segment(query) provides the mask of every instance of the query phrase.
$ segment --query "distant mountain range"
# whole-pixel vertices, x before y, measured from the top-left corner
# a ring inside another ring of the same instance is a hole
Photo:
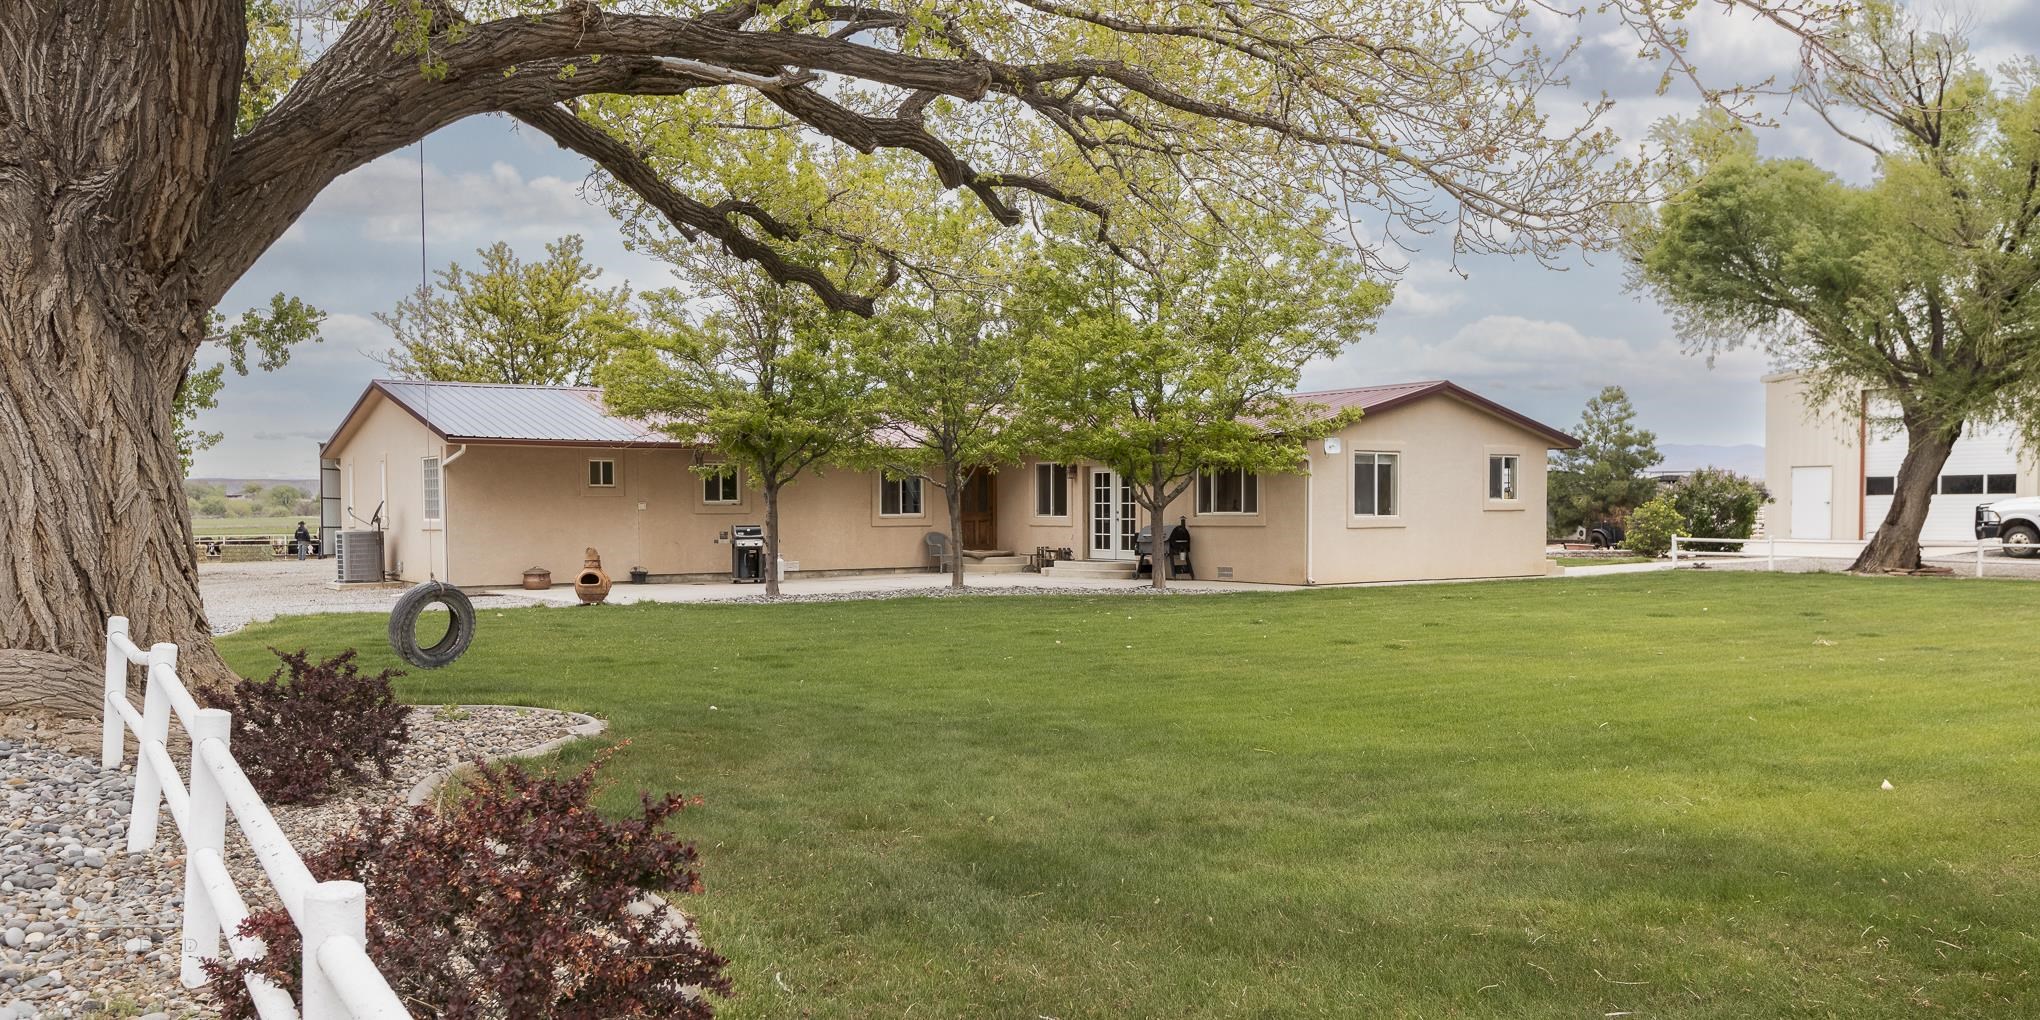
[[[1660,443],[1657,447],[1664,460],[1652,470],[1663,471],[1689,471],[1707,467],[1727,470],[1748,477],[1761,480],[1764,474],[1764,447],[1757,444],[1719,445]]]

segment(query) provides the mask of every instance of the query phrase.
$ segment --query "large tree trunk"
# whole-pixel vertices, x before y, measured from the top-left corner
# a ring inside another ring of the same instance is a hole
[[[1857,572],[1909,571],[1921,567],[1920,539],[1937,480],[1962,429],[1960,422],[1951,427],[1936,418],[1909,412],[1904,415],[1909,444],[1895,481],[1892,503],[1883,520],[1850,569]]]
[[[198,595],[170,408],[200,341],[211,288],[186,266],[208,192],[231,142],[243,33],[241,3],[9,0],[0,6],[0,261],[0,516],[7,552],[0,590],[0,707],[32,706],[81,715],[96,712],[106,617],[128,615],[137,643],[177,642],[181,673],[200,685],[224,678]]]

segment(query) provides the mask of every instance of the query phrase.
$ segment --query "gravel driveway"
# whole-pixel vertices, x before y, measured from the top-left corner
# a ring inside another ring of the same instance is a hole
[[[201,593],[214,634],[224,634],[280,616],[343,612],[389,612],[404,589],[373,587],[333,590],[334,565],[331,560],[283,561],[242,563],[202,563],[199,568]],[[532,599],[493,592],[469,593],[480,607],[526,606],[542,604]]]

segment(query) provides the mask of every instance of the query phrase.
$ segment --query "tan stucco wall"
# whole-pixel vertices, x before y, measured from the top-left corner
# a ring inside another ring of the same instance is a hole
[[[1084,554],[1084,521],[1088,508],[1084,466],[1073,464],[1067,474],[1067,515],[1060,517],[1036,516],[1036,459],[1029,457],[1016,466],[1003,469],[997,474],[994,506],[1000,547],[1019,555],[1027,555],[1044,546],[1053,549],[1069,548],[1080,559]]]
[[[745,480],[737,505],[705,504],[693,450],[665,448],[605,449],[475,444],[445,472],[454,519],[450,524],[456,583],[479,586],[516,584],[527,567],[550,569],[555,583],[567,583],[582,564],[585,547],[595,546],[612,578],[622,579],[637,565],[656,575],[726,574],[730,568],[729,527],[764,522],[763,499]],[[923,514],[913,517],[880,516],[877,473],[834,470],[801,478],[783,491],[781,499],[782,556],[803,571],[912,568],[927,562],[922,536],[943,517],[939,487],[927,486]],[[614,488],[587,485],[589,460],[616,461]]]
[[[1766,531],[1778,537],[1789,537],[1792,518],[1792,468],[1797,467],[1832,467],[1831,536],[1836,539],[1854,539],[1861,534],[1863,480],[1859,447],[1861,408],[1812,407],[1800,376],[1786,373],[1765,377],[1765,482],[1774,502],[1765,508]]]
[[[1312,444],[1312,581],[1323,584],[1422,579],[1540,576],[1550,571],[1546,554],[1546,466],[1549,451],[1545,438],[1444,395],[1370,415],[1341,433],[1341,453],[1326,455],[1320,442]],[[1362,451],[1400,453],[1397,515],[1386,520],[1352,516],[1353,454]],[[1505,503],[1486,499],[1488,457],[1499,453],[1519,456],[1519,498]]]
[[[422,514],[423,459],[444,454],[439,440],[410,414],[383,397],[372,396],[339,448],[324,455],[340,460],[343,530],[362,530],[380,501],[384,506],[385,570],[419,582],[433,575],[446,579],[447,550],[444,531],[427,531]]]

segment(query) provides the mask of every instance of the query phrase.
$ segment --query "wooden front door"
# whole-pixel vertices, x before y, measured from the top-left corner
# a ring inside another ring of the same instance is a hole
[[[997,548],[997,534],[995,518],[995,474],[983,469],[975,469],[966,477],[961,500],[961,548],[968,550],[989,550]]]

